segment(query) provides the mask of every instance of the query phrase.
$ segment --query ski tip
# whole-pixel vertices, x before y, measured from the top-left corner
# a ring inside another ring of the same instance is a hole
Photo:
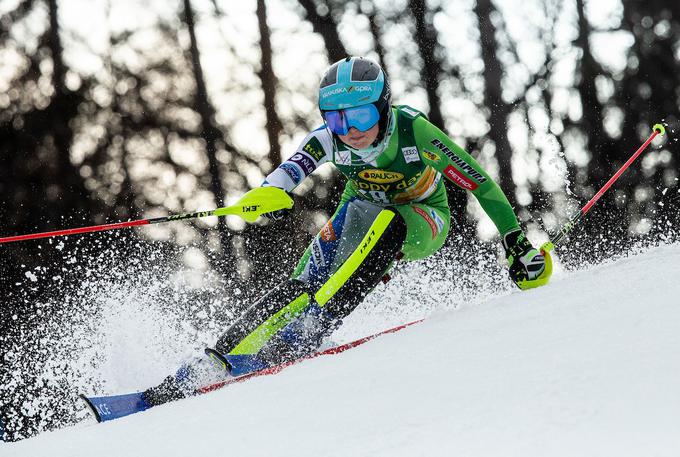
[[[102,419],[99,413],[94,405],[90,400],[88,397],[83,394],[78,395],[85,403],[88,407],[91,412],[94,416],[98,423],[102,423]]]
[[[659,124],[655,124],[653,127],[653,129],[657,134],[661,135],[665,135],[665,128],[662,123],[661,125],[659,122]]]

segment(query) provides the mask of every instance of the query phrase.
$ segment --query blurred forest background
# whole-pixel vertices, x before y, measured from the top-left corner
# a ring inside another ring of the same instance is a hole
[[[473,154],[495,176],[535,240],[544,239],[579,209],[651,133],[651,125],[663,121],[668,130],[604,197],[558,253],[565,268],[604,258],[637,240],[675,240],[680,214],[676,133],[680,100],[680,3],[676,0],[399,0],[395,1],[277,0],[171,0],[167,1],[3,0],[0,9],[0,236],[28,233],[210,209],[232,202],[291,154],[304,135],[322,123],[317,107],[317,84],[327,65],[348,55],[363,55],[382,63],[392,82],[394,103],[413,105]],[[21,438],[50,427],[50,420],[39,422],[21,404],[24,396],[43,395],[53,386],[41,379],[12,384],[7,379],[22,348],[49,314],[59,314],[73,287],[98,268],[103,272],[119,259],[188,265],[227,289],[240,291],[233,306],[243,306],[289,272],[309,240],[333,209],[343,183],[332,169],[323,169],[297,189],[294,216],[280,224],[245,225],[238,219],[175,222],[134,231],[0,245],[0,352],[5,390],[0,392],[0,411],[8,424],[7,439]],[[476,202],[463,192],[452,188],[450,198],[455,221],[449,246],[455,252],[495,235]],[[52,356],[33,340],[35,368]],[[74,269],[74,256],[84,261],[88,268]],[[201,300],[199,287],[185,298]]]

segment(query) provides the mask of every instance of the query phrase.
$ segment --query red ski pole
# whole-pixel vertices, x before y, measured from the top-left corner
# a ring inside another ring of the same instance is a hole
[[[251,190],[241,197],[234,205],[207,211],[171,215],[163,217],[105,224],[46,232],[12,236],[0,237],[0,244],[27,240],[113,230],[171,221],[201,218],[209,216],[217,216],[236,215],[249,222],[253,222],[262,214],[293,207],[293,201],[287,193],[275,187],[260,187]]]
[[[542,246],[542,250],[547,251],[551,251],[558,243],[562,241],[565,237],[590,210],[603,195],[637,158],[640,155],[644,152],[657,135],[665,135],[665,127],[661,124],[656,124],[653,128],[653,132],[649,137],[626,162],[591,199],[581,210],[570,219],[551,240]]]

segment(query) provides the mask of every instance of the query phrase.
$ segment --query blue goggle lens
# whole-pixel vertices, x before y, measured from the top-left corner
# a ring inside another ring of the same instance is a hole
[[[368,130],[374,126],[378,121],[380,116],[378,111],[374,104],[370,104],[341,110],[324,111],[324,118],[329,129],[334,133],[338,135],[346,135],[350,128],[354,127],[363,132]]]

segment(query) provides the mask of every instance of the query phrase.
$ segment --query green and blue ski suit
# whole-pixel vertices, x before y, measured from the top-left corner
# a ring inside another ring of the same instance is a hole
[[[219,339],[216,348],[229,362],[233,374],[238,374],[309,353],[319,347],[322,338],[336,328],[342,318],[349,314],[380,281],[397,257],[407,261],[425,258],[443,246],[450,226],[450,212],[442,177],[446,177],[457,186],[472,193],[496,226],[501,236],[520,227],[515,213],[501,189],[472,156],[456,144],[421,113],[407,106],[393,106],[392,110],[395,126],[385,150],[375,160],[365,161],[355,154],[323,127],[308,134],[292,156],[266,177],[263,186],[275,186],[290,192],[320,165],[330,162],[346,176],[347,184],[336,211],[311,242],[290,278],[258,301]],[[315,324],[310,326],[310,315]]]

